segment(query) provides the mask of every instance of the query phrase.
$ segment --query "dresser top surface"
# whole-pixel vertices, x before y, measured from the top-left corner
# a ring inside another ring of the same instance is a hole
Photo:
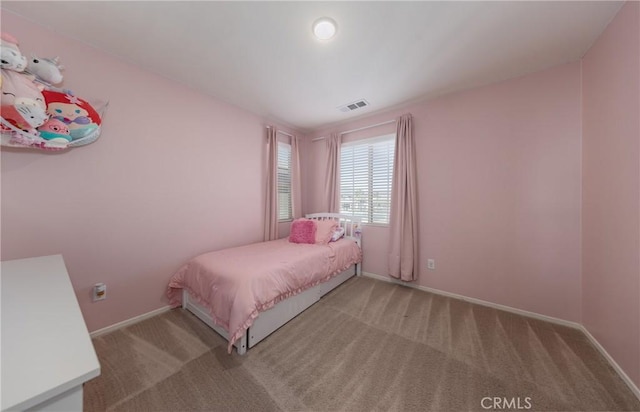
[[[2,409],[25,409],[77,386],[100,374],[100,366],[84,320],[62,256],[54,255],[0,262],[1,316]]]

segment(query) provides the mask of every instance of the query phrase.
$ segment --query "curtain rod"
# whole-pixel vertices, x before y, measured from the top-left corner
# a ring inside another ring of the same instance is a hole
[[[352,133],[384,125],[392,123],[395,123],[396,121],[395,119],[383,122],[372,125],[366,126],[360,128],[349,130],[339,133],[341,135]],[[312,139],[312,141],[323,140],[321,139],[326,139],[326,137],[320,137]]]
[[[276,129],[277,133],[279,133],[293,138],[294,136],[286,132]],[[271,126],[266,126],[267,130],[268,129],[274,128]]]

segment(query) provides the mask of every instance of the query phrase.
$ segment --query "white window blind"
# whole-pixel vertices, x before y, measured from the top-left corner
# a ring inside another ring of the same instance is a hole
[[[292,207],[291,184],[291,147],[288,143],[278,142],[278,152],[277,150],[278,159],[278,221],[287,221],[292,219]]]
[[[375,138],[346,143],[341,146],[340,167],[340,213],[362,218],[363,223],[389,224],[389,220],[395,143],[395,135],[388,135]]]

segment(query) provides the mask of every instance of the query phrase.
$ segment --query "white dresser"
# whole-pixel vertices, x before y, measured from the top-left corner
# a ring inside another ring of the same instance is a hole
[[[1,411],[12,411],[17,410],[82,411],[82,384],[100,374],[100,366],[65,266],[62,255],[49,256],[1,262],[0,270],[1,370]]]

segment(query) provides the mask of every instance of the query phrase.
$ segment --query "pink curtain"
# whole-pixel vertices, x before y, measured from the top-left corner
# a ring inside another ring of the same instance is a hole
[[[327,162],[325,186],[325,197],[327,204],[326,211],[330,213],[339,213],[340,209],[340,195],[339,190],[340,178],[339,174],[340,162],[340,156],[341,136],[336,133],[332,133],[327,140],[327,149],[328,155]]]
[[[390,221],[389,266],[389,275],[404,281],[418,280],[418,243],[416,163],[415,158],[415,142],[412,132],[412,118],[410,113],[397,118],[397,128],[395,149]]]
[[[277,176],[277,150],[278,146],[277,137],[277,130],[274,126],[267,128],[267,174],[266,185],[265,208],[264,231],[264,240],[266,241],[278,239],[278,199]]]
[[[302,217],[302,207],[301,184],[300,159],[300,148],[299,150],[300,140],[296,135],[291,138],[291,184],[292,206],[292,210],[293,218],[296,219]]]

